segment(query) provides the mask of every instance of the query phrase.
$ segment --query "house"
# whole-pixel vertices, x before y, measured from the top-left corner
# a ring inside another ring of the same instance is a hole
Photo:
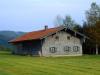
[[[54,28],[48,28],[46,25],[44,30],[35,31],[27,33],[24,35],[15,39],[10,41],[10,43],[12,43],[16,48],[13,52],[16,54],[26,55],[39,56],[82,56],[83,52],[82,54],[83,50],[82,52],[82,44],[85,40],[85,36],[82,34],[78,32],[76,32],[70,29],[63,26]]]

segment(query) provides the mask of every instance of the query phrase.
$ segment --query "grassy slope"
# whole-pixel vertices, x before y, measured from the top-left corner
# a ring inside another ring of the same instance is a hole
[[[48,57],[50,58],[44,57],[35,57],[23,56],[19,56],[9,55],[11,54],[1,52],[0,55],[0,75],[100,75],[100,56],[91,56],[75,57],[60,57],[56,58]]]

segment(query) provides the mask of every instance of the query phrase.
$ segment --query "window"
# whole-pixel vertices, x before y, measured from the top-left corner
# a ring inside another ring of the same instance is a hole
[[[52,37],[54,37],[54,34],[52,34]]]
[[[70,52],[71,48],[72,47],[66,46],[64,48],[64,52]]]
[[[56,47],[52,47],[48,50],[52,53],[56,53],[57,52],[57,48]]]
[[[59,36],[55,36],[55,39],[59,40]]]
[[[76,46],[74,46],[73,49],[74,52],[78,52],[80,49],[80,47]]]
[[[70,40],[70,36],[67,36],[67,39]]]

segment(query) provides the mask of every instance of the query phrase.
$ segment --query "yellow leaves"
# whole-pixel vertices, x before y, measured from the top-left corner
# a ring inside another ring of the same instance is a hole
[[[98,21],[94,26],[90,26],[87,28],[86,28],[85,32],[87,33],[89,37],[93,39],[96,43],[99,43],[100,39],[100,21]]]

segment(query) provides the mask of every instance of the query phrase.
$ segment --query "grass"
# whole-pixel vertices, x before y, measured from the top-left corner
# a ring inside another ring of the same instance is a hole
[[[93,55],[93,56],[86,55],[81,57],[37,57],[23,56],[11,55],[10,53],[6,52],[0,52],[0,75],[100,75],[100,58],[99,54],[98,56]]]

